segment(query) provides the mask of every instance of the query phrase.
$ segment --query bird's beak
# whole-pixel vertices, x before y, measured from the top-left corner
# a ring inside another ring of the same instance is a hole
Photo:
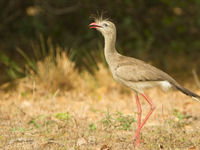
[[[95,28],[102,27],[100,26],[95,22],[92,23],[88,25],[91,26],[88,28]]]

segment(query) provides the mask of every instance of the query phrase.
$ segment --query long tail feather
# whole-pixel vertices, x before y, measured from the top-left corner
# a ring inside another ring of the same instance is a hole
[[[177,89],[188,96],[189,96],[195,100],[199,102],[200,102],[200,96],[196,94],[185,88],[178,85],[174,85],[176,88]]]

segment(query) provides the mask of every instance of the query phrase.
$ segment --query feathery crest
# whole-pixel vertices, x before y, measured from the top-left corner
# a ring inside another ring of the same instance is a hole
[[[100,12],[102,13],[97,12],[97,14],[93,14],[89,17],[92,19],[96,22],[108,21],[111,19],[109,17],[105,17],[105,12]]]

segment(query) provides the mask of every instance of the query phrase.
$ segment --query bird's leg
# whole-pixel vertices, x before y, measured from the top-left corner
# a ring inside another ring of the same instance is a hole
[[[140,130],[142,128],[152,113],[154,111],[155,107],[151,100],[144,94],[142,94],[142,95],[149,104],[150,104],[151,108],[149,112],[142,123],[140,127]]]
[[[134,143],[136,139],[136,146],[140,145],[139,144],[140,138],[139,136],[141,123],[141,116],[142,112],[141,105],[139,100],[138,93],[136,93],[135,96],[137,106],[138,110],[137,109],[138,113],[137,111],[138,115],[137,130],[134,136],[133,137],[133,141]]]
[[[151,100],[144,94],[142,94],[142,95],[149,104],[150,104],[151,108],[149,112],[142,123],[141,125],[140,121],[141,123],[141,114],[142,112],[139,100],[138,95],[136,95],[136,101],[138,108],[138,126],[137,131],[134,136],[133,138],[134,138],[133,140],[135,141],[136,139],[136,148],[139,144],[139,139],[140,141],[139,137],[140,131],[141,129],[144,125],[152,113],[154,111],[155,107]]]

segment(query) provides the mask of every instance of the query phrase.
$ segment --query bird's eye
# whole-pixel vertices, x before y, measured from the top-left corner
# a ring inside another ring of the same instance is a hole
[[[104,23],[103,26],[107,27],[109,25],[106,23]]]

